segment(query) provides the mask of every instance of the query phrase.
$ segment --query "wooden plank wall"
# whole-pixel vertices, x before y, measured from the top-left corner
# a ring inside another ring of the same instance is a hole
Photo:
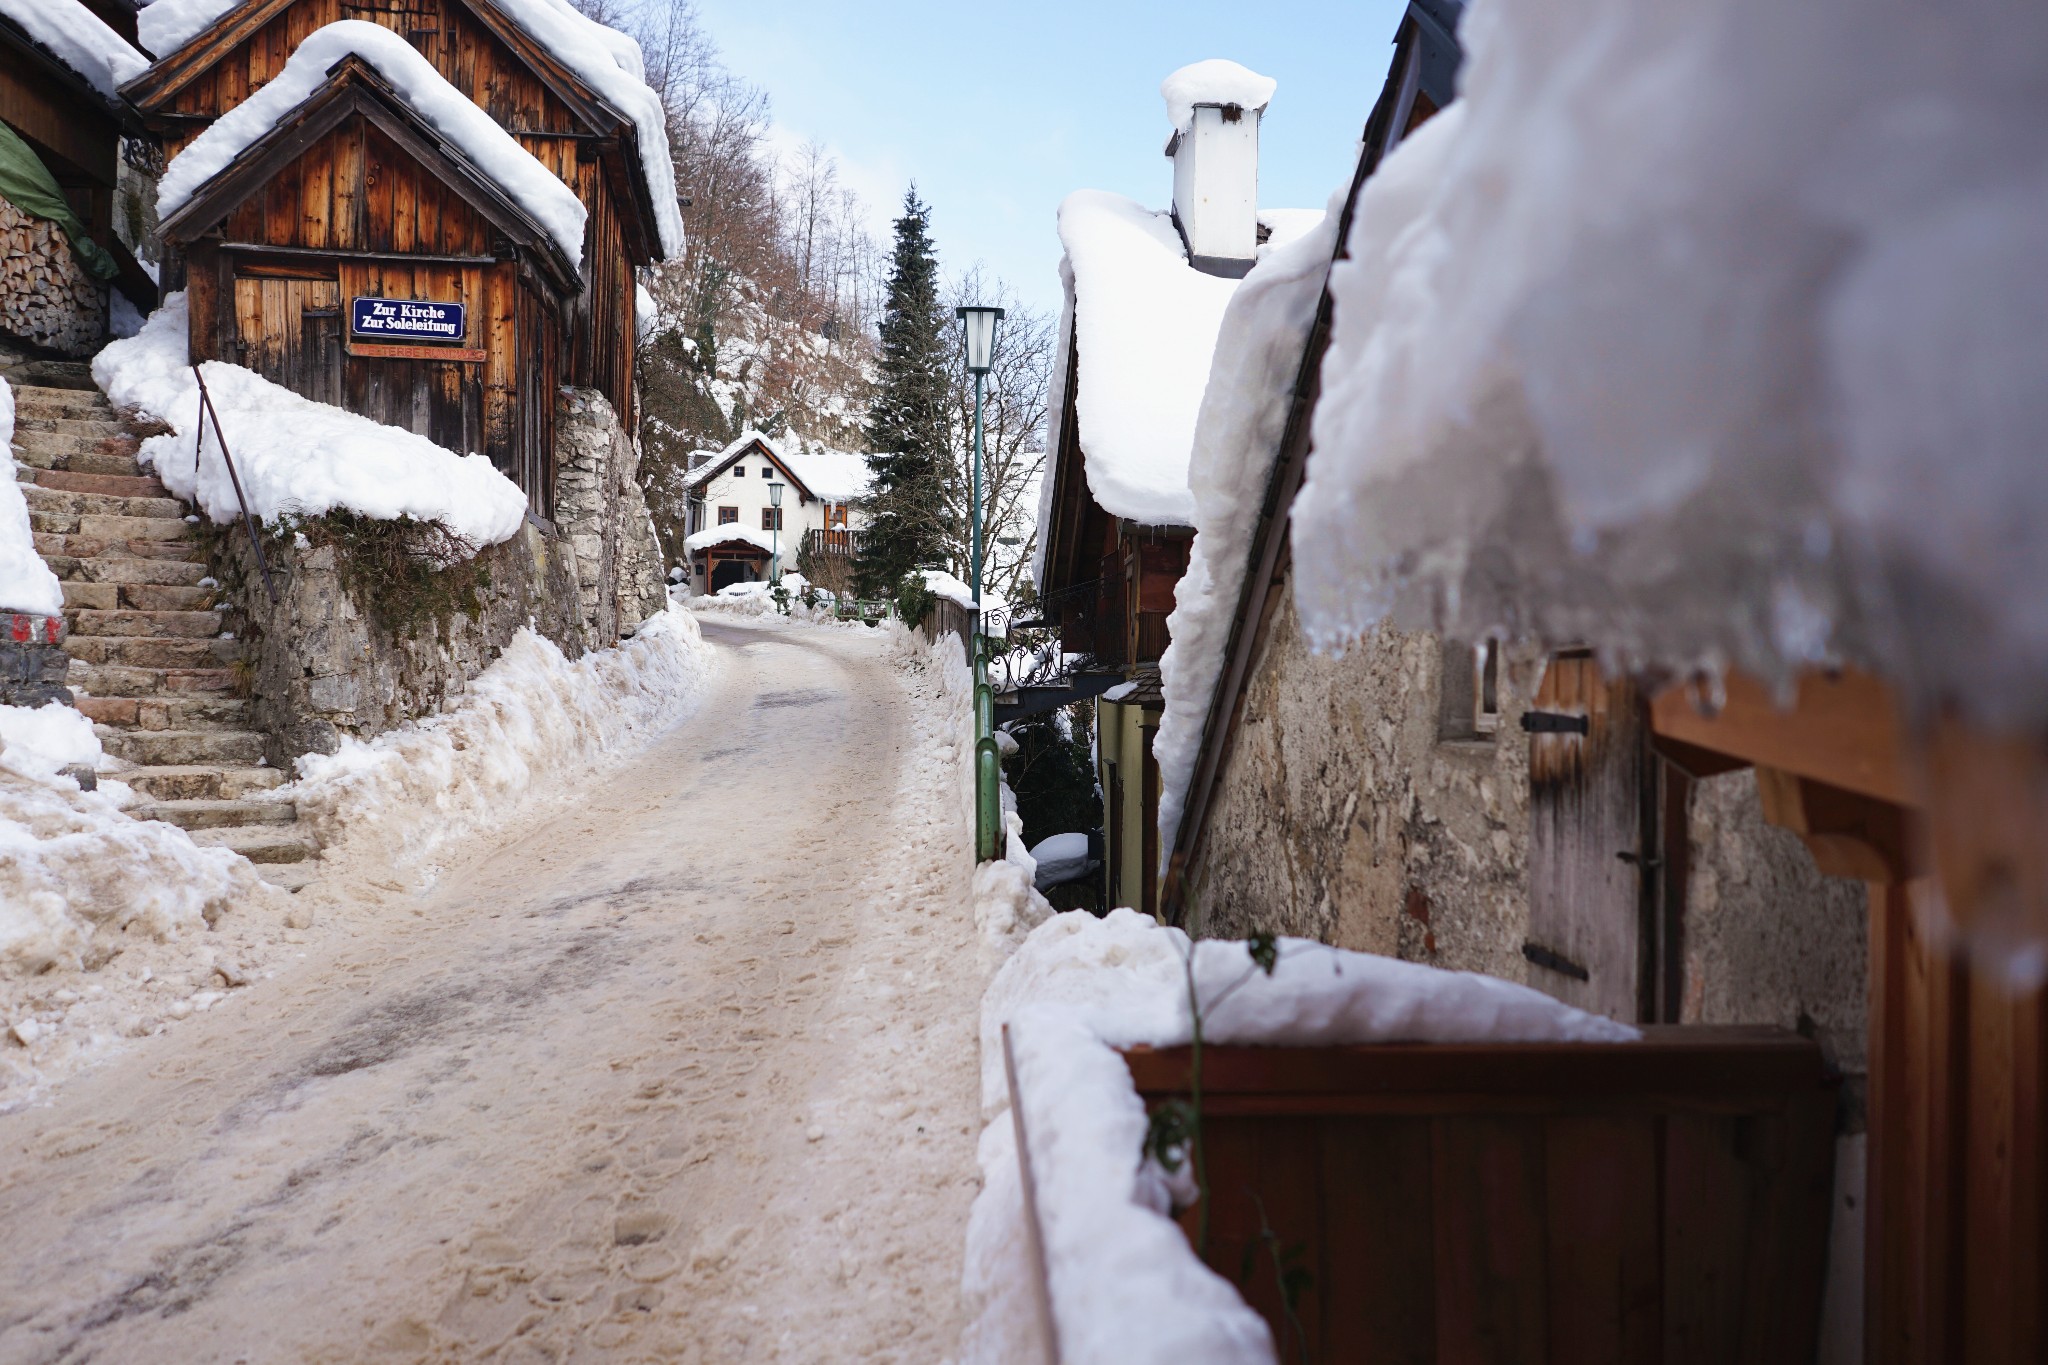
[[[2048,1360],[2048,1066],[2048,999],[2040,988],[2017,992],[1953,956],[1927,933],[1908,884],[1873,884],[1870,897],[1872,1010],[1867,1290],[1868,1358],[1879,1365],[1931,1365],[1958,1360],[1980,1365],[2021,1365]]]
[[[1207,1263],[1239,1288],[1273,1328],[1281,1360],[1529,1365],[1811,1365],[1817,1341],[1833,1174],[1835,1095],[1814,1045],[1777,1030],[1658,1029],[1637,1046],[1508,1045],[1205,1049],[1205,1127],[1211,1198]],[[1139,1092],[1154,1105],[1186,1086],[1185,1048],[1129,1055]],[[1275,1257],[1308,1272],[1289,1322]]]
[[[492,225],[460,196],[422,168],[384,134],[361,118],[352,118],[312,145],[225,219],[220,231],[223,241],[303,249],[484,256],[492,252]]]
[[[474,101],[578,193],[589,212],[585,238],[586,292],[570,327],[573,342],[562,363],[562,382],[593,387],[605,393],[629,430],[637,419],[633,381],[637,342],[634,268],[617,204],[591,136],[574,111],[547,87],[502,41],[455,0],[297,0],[179,92],[170,105],[176,113],[212,117],[232,109],[275,76],[301,41],[318,28],[345,18],[374,21],[407,37],[450,83]],[[442,201],[394,185],[388,200],[376,178],[376,200],[368,203],[335,202],[334,211],[374,224],[391,221],[390,243],[410,235],[419,250],[483,251],[482,245],[458,248],[426,245],[438,228],[433,214]],[[185,120],[166,134],[166,154],[175,155],[206,125]],[[308,203],[317,200],[318,185],[304,193]],[[386,243],[374,249],[415,249]]]

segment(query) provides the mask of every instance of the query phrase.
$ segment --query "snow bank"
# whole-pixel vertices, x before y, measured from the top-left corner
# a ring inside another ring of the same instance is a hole
[[[480,454],[457,455],[420,436],[301,397],[242,367],[209,360],[203,371],[252,511],[263,522],[345,508],[373,518],[439,520],[478,545],[496,544],[517,533],[526,516],[527,496]],[[135,337],[110,343],[93,362],[94,378],[116,406],[137,409],[174,429],[143,441],[139,455],[175,495],[197,503],[215,523],[228,524],[240,519],[240,505],[209,423],[205,435],[206,459],[195,473],[193,427],[198,418],[198,389],[189,360],[185,295],[173,293]]]
[[[1362,194],[1347,261],[1332,271],[1336,313],[1307,487],[1296,513],[1297,604],[1313,641],[1335,647],[1391,615],[1400,623],[1594,641],[1619,665],[1742,666],[1775,678],[1832,657],[1874,665],[1921,703],[1952,696],[1996,724],[2048,720],[2048,536],[2048,469],[2037,456],[2048,417],[2048,166],[2038,138],[2048,107],[2036,56],[2048,47],[2048,8],[1975,0],[1934,10],[1823,0],[1790,8],[1764,0],[1647,7],[1620,0],[1487,0],[1467,10],[1461,101],[1394,152]]]
[[[643,747],[652,734],[692,714],[708,684],[715,657],[688,613],[671,608],[643,623],[630,641],[570,662],[554,644],[529,629],[519,632],[494,664],[470,684],[461,701],[438,715],[406,724],[366,742],[346,737],[336,755],[308,755],[299,760],[300,779],[282,790],[327,842],[368,837],[381,840],[396,863],[433,875],[430,859],[441,849],[497,826],[559,779]]]
[[[977,602],[970,585],[949,572],[935,569],[921,570],[925,588],[936,596],[955,603],[971,613],[977,609]],[[1007,608],[1007,601],[998,594],[985,590],[983,607],[989,611],[999,611]]]
[[[14,22],[33,40],[110,100],[118,99],[119,86],[145,71],[150,60],[76,0],[0,0],[0,15]]]
[[[1030,849],[1030,855],[1036,866],[1034,885],[1040,889],[1076,880],[1098,865],[1089,853],[1089,835],[1084,832],[1069,832],[1052,835]]]
[[[1057,915],[1036,929],[993,980],[983,1004],[984,1188],[971,1213],[965,1291],[978,1319],[969,1331],[967,1360],[1023,1360],[1033,1332],[1028,1276],[1017,1251],[1025,1242],[1001,1041],[1002,1025],[1010,1025],[1063,1359],[1072,1362],[1265,1362],[1275,1359],[1269,1331],[1231,1285],[1201,1264],[1169,1215],[1169,1180],[1155,1167],[1139,1163],[1147,1116],[1116,1049],[1137,1044],[1178,1045],[1190,1040],[1185,935],[1126,908],[1099,919],[1083,911]],[[1271,978],[1256,970],[1243,943],[1207,939],[1193,945],[1195,988],[1204,1005],[1204,1039],[1220,1042],[1291,1044],[1393,1042],[1628,1042],[1640,1034],[1507,981],[1283,939]]]
[[[11,448],[15,421],[13,392],[7,381],[0,379],[0,612],[16,612],[53,617],[62,613],[62,589],[53,572],[35,551],[26,500],[20,486]]]
[[[361,57],[382,75],[410,110],[444,137],[548,232],[571,262],[580,262],[587,211],[575,192],[515,140],[481,108],[444,79],[430,62],[398,33],[368,21],[344,20],[322,27],[303,39],[274,79],[210,125],[167,165],[158,187],[160,214],[168,219],[200,189],[327,84],[329,68],[350,55]]]
[[[1162,860],[1171,855],[1259,520],[1269,477],[1281,443],[1297,375],[1334,252],[1338,218],[1347,189],[1340,189],[1310,230],[1277,249],[1269,246],[1242,282],[1224,317],[1188,465],[1196,529],[1187,570],[1175,588],[1175,607],[1168,619],[1169,644],[1159,664],[1166,707],[1153,746],[1161,776],[1159,814]]]
[[[1167,104],[1170,123],[1177,129],[1185,129],[1192,121],[1194,107],[1199,104],[1224,105],[1237,104],[1249,110],[1263,110],[1270,102],[1277,88],[1275,80],[1252,71],[1236,62],[1225,59],[1210,59],[1184,66],[1171,74],[1161,83],[1160,92]]]
[[[92,722],[78,710],[59,701],[50,701],[39,707],[0,706],[0,752],[7,753],[17,766],[34,773],[51,776],[67,766],[82,765],[96,770],[104,754]]]

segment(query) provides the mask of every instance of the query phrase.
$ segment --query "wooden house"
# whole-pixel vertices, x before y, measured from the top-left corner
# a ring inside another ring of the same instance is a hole
[[[123,138],[144,139],[143,125],[117,93],[116,79],[143,66],[147,59],[130,45],[134,34],[133,6],[124,0],[39,0],[38,7],[0,8],[0,123],[29,150],[44,174],[32,178],[54,186],[62,205],[32,202],[25,208],[0,198],[0,330],[40,350],[75,357],[93,353],[109,334],[109,287],[116,288],[140,311],[155,307],[158,289],[120,237]],[[95,18],[104,25],[89,51],[81,46]],[[68,210],[69,223],[50,218]]]
[[[194,357],[242,358],[301,392],[422,432],[456,449],[486,449],[527,484],[536,511],[544,515],[550,396],[556,384],[600,390],[629,432],[635,429],[636,271],[680,249],[680,227],[658,101],[581,20],[533,0],[253,0],[230,9],[123,89],[172,161],[210,126],[267,86],[310,35],[343,20],[367,20],[400,35],[437,73],[572,190],[587,212],[580,260],[558,261],[489,185],[414,121],[401,118],[371,72],[342,73],[301,116],[322,126],[320,146],[296,145],[299,133],[284,133],[266,148],[267,178],[233,172],[233,204],[216,194],[166,227],[185,253],[170,269],[173,283],[191,280]],[[461,304],[466,328],[459,342],[430,359],[346,342],[332,355],[336,309],[351,317],[355,298]]]
[[[162,232],[185,256],[192,357],[239,363],[298,393],[423,435],[452,450],[484,452],[527,491],[535,515],[552,515],[555,390],[563,374],[570,313],[580,290],[574,261],[525,207],[413,109],[369,62],[352,56],[337,63],[319,88],[167,217]],[[400,313],[420,313],[418,327],[443,327],[443,333],[374,330],[413,323]]]
[[[1760,681],[1734,674],[1713,706],[1666,678],[1605,676],[1588,649],[1560,648],[1511,660],[1538,684],[1529,698],[1511,696],[1499,647],[1383,630],[1338,659],[1312,656],[1294,611],[1291,508],[1304,482],[1333,316],[1325,290],[1286,404],[1287,412],[1170,855],[1164,915],[1204,933],[1277,930],[1521,980],[1584,1008],[1647,1025],[1660,1047],[1726,1025],[1778,1024],[1822,1040],[1838,1086],[1825,1302],[1810,1260],[1797,1277],[1805,1302],[1754,1346],[1714,1339],[1764,1310],[1788,1316],[1790,1275],[1691,1284],[1682,1293],[1722,1296],[1696,1336],[1666,1298],[1658,1331],[1628,1350],[1560,1348],[1560,1335],[1448,1348],[1456,1322],[1427,1326],[1422,1338],[1460,1359],[1761,1359],[1760,1345],[1884,1364],[2048,1359],[2048,997],[2036,982],[1957,952],[1944,921],[2021,947],[2042,942],[2042,747],[1939,719],[1915,731],[1886,681],[1851,669],[1809,671],[1788,706]],[[1382,1193],[1328,1142],[1302,1150],[1331,1240],[1379,1248],[1370,1294],[1393,1322],[1431,1256],[1407,1235],[1406,1198],[1429,1184],[1432,1156],[1420,1150]],[[1274,1144],[1302,1138],[1272,1115],[1358,1115],[1397,1098],[1388,1081],[1292,1083],[1338,1058],[1330,1055],[1249,1062],[1238,1129],[1212,1153],[1212,1180],[1227,1188],[1241,1169],[1277,1170]],[[1440,0],[1412,0],[1366,137],[1344,222],[1382,157],[1452,97],[1457,13]],[[1532,1185],[1516,1178],[1488,1195],[1486,1234],[1448,1255],[1437,1210],[1436,1274],[1473,1248],[1514,1293],[1555,1291],[1559,1259],[1513,1242]],[[1778,1198],[1760,1193],[1786,1156],[1739,1141],[1722,1145],[1724,1197],[1692,1223],[1695,1247],[1738,1236]],[[1459,1095],[1461,1113],[1500,1106],[1528,1077],[1510,1068]],[[1758,1058],[1729,1057],[1731,1085],[1767,1089]],[[1813,1243],[1817,1207],[1772,1234]],[[1667,1276],[1679,1242],[1643,1249]],[[1660,1235],[1669,1237],[1678,1203],[1661,1196]],[[1433,1086],[1452,1073],[1435,1054],[1424,1063]],[[1577,1214],[1554,1204],[1537,1229]],[[1552,1194],[1562,1146],[1548,1142]]]

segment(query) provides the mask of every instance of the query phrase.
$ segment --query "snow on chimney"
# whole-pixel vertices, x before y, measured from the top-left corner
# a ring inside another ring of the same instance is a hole
[[[1255,260],[1257,244],[1258,125],[1278,83],[1229,60],[1211,59],[1180,68],[1160,85],[1175,130],[1165,149],[1174,164],[1173,212],[1193,266],[1207,273],[1238,279],[1248,272]]]

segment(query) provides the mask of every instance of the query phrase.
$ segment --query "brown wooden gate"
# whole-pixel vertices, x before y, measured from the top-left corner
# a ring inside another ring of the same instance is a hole
[[[1836,1089],[1815,1043],[1783,1030],[1658,1026],[1641,1043],[1614,1045],[1397,1045],[1299,1048],[1205,1047],[1204,1123],[1211,1201],[1207,1263],[1235,1283],[1272,1326],[1284,1360],[1399,1362],[1496,1362],[1500,1365],[1811,1365],[1816,1346],[1832,1193]],[[1137,1049],[1125,1055],[1148,1106],[1187,1093],[1189,1049]],[[1278,1277],[1281,1260],[1308,1272],[1289,1320]]]

